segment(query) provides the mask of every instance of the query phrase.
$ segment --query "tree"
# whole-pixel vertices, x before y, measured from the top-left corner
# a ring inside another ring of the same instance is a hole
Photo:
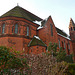
[[[29,67],[27,63],[26,58],[22,57],[19,53],[18,55],[18,52],[12,51],[14,52],[9,51],[12,50],[8,48],[3,46],[0,46],[0,75],[5,75],[3,74],[7,75],[5,74],[11,75],[15,75],[13,74],[18,75],[16,74],[20,75],[18,74],[24,75],[28,73]]]
[[[57,61],[58,62],[65,61],[71,63],[73,63],[72,54],[68,55],[67,56],[65,49],[64,51],[62,47],[58,49],[58,47],[57,43],[51,43],[50,41],[48,48],[48,53],[49,51],[52,55],[52,56],[56,57]]]
[[[65,49],[64,51],[61,47],[57,53],[57,56],[56,57],[58,62],[65,61],[66,55]]]
[[[57,49],[58,51],[57,47],[58,47],[57,43],[54,43],[50,42],[48,48],[48,53],[49,51],[51,55],[52,54],[54,56],[58,55],[57,54]]]

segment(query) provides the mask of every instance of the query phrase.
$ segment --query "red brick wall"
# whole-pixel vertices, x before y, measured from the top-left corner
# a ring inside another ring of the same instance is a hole
[[[64,50],[64,44],[65,42],[66,52],[68,54],[73,53],[72,44],[73,43],[69,40],[59,35],[58,34],[58,38],[60,41],[60,45]],[[68,42],[70,45],[70,52],[69,49]],[[63,46],[62,44],[63,41]]]
[[[23,48],[23,38],[15,37],[8,37],[8,46],[13,48],[14,49],[18,51],[21,51]]]
[[[12,26],[13,28],[13,33],[15,29],[15,26],[13,25],[18,24],[18,35],[22,35],[26,36],[26,32],[27,34],[26,30],[28,29],[26,29],[28,25],[30,32],[29,30],[29,35],[32,39],[33,37],[33,36],[37,34],[37,27],[39,26],[31,22],[21,18],[11,17],[13,18],[7,17],[3,18],[0,18],[0,22],[1,32],[0,33],[2,33],[2,24],[6,23],[4,24],[6,25],[5,28],[5,33],[9,34],[13,34],[12,31]],[[11,21],[11,19],[12,19],[12,20]]]
[[[31,46],[29,50],[29,53],[35,54],[39,54],[43,52],[46,52],[46,47],[42,46]]]
[[[23,18],[13,17],[3,17],[5,18],[0,18],[0,45],[5,46],[13,47],[15,49],[19,51],[22,51],[22,49],[24,53],[26,53],[30,52],[32,47],[31,47],[29,51],[28,44],[30,42],[34,35],[37,35],[37,29],[38,25],[34,23]],[[46,45],[48,46],[49,42],[58,43],[58,39],[60,39],[61,43],[60,43],[62,47],[62,40],[64,42],[65,40],[66,46],[66,50],[67,54],[72,53],[74,50],[75,52],[75,43],[73,43],[69,40],[65,38],[58,35],[57,34],[55,26],[51,17],[49,17],[45,25],[42,29],[38,30],[38,34],[39,36]],[[31,51],[35,54],[37,54],[43,51],[44,50],[45,52],[45,47],[39,46],[40,47],[34,46],[33,45],[33,50],[35,51]],[[14,34],[15,26],[13,25],[18,24],[18,34]],[[6,33],[2,34],[2,26],[5,22],[6,27],[5,25],[5,32]],[[54,25],[53,26],[53,36],[51,36],[51,29],[50,24]],[[26,32],[27,34],[26,29],[28,25],[29,29],[29,37],[27,37]],[[70,51],[68,51],[67,46],[68,42],[70,45]],[[12,26],[13,28],[13,33],[12,30]],[[72,50],[72,46],[73,44],[73,48]]]
[[[22,18],[12,17],[3,17],[5,18],[0,18],[0,29],[1,27],[0,36],[0,45],[12,47],[17,50],[19,51],[24,50],[25,53],[27,53],[28,49],[28,44],[35,34],[36,36],[37,34],[37,29],[38,25],[35,24],[30,21],[27,20]],[[18,24],[18,33],[16,34],[14,33],[15,27],[15,26],[13,25]],[[5,24],[5,32],[6,33],[2,34],[2,25]],[[29,36],[25,35],[27,34],[27,25],[29,28]],[[13,28],[13,33],[12,30],[12,26]]]
[[[0,37],[0,46],[8,46],[8,37]]]
[[[56,29],[51,17],[49,17],[48,20],[43,28],[38,31],[38,34],[41,39],[45,42],[45,45],[46,43],[48,47],[49,42],[58,43],[57,40],[57,34]],[[51,31],[50,24],[54,25],[53,26],[53,36],[51,36]]]
[[[69,30],[71,41],[72,41],[72,45],[73,49],[72,49],[74,56],[74,61],[75,59],[75,31],[73,30],[73,26],[71,26],[69,26]],[[72,27],[72,31],[71,28],[71,27]]]
[[[71,40],[75,40],[75,31],[71,31],[70,34]]]
[[[75,41],[73,42],[72,43],[73,49],[74,59],[75,61]]]
[[[51,17],[49,17],[44,27],[43,28],[38,30],[38,34],[41,39],[45,42],[45,45],[46,43],[48,47],[49,42],[55,43],[59,44],[58,39],[60,39],[60,46],[63,47],[64,50],[64,41],[65,43],[66,51],[68,55],[71,53],[73,53],[72,43],[71,40],[69,40],[57,34],[56,29]],[[51,36],[51,33],[50,24],[54,25],[53,26],[53,36]],[[69,49],[68,42],[70,45],[70,51]]]

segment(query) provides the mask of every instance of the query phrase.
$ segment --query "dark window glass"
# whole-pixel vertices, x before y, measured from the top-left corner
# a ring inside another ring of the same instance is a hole
[[[72,28],[71,26],[71,30],[72,32]]]
[[[59,45],[59,49],[60,47],[60,39],[58,39]]]
[[[2,31],[3,34],[5,31],[5,24],[3,24]]]
[[[67,45],[68,55],[70,54],[70,44],[68,43]]]
[[[75,32],[75,28],[74,26],[74,30]]]
[[[51,36],[53,36],[53,26],[54,25],[50,24],[51,32]]]
[[[14,26],[12,26],[12,34],[14,31]]]
[[[66,49],[66,45],[64,41],[64,49]]]
[[[29,36],[29,27],[27,25],[27,36]]]
[[[18,24],[16,24],[15,27],[15,32],[17,35],[18,31]]]
[[[64,50],[63,40],[62,42],[62,47]]]
[[[70,51],[70,44],[68,42],[68,48]]]

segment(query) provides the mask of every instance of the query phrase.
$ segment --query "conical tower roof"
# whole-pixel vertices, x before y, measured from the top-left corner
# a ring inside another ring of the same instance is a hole
[[[1,16],[1,17],[5,17],[10,16],[19,17],[27,19],[31,21],[35,21],[35,20],[39,21],[43,20],[40,18],[28,11],[19,6],[17,6],[15,7]]]

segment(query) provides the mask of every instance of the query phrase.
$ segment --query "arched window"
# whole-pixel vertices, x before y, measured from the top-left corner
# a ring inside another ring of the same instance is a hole
[[[51,36],[53,36],[53,26],[54,25],[50,24],[51,32]]]
[[[64,49],[63,41],[61,42],[62,44],[62,48]]]
[[[71,26],[71,30],[72,32],[72,28]]]
[[[3,35],[5,31],[5,24],[3,24],[2,31]]]
[[[27,36],[29,36],[29,27],[27,25]]]
[[[60,39],[58,39],[59,47],[60,49]]]
[[[70,44],[68,42],[67,44],[68,56],[70,53]]]
[[[66,45],[64,40],[64,49],[66,49]]]
[[[70,51],[70,43],[68,43],[68,47]]]
[[[15,24],[15,32],[17,35],[18,31],[18,24]]]

